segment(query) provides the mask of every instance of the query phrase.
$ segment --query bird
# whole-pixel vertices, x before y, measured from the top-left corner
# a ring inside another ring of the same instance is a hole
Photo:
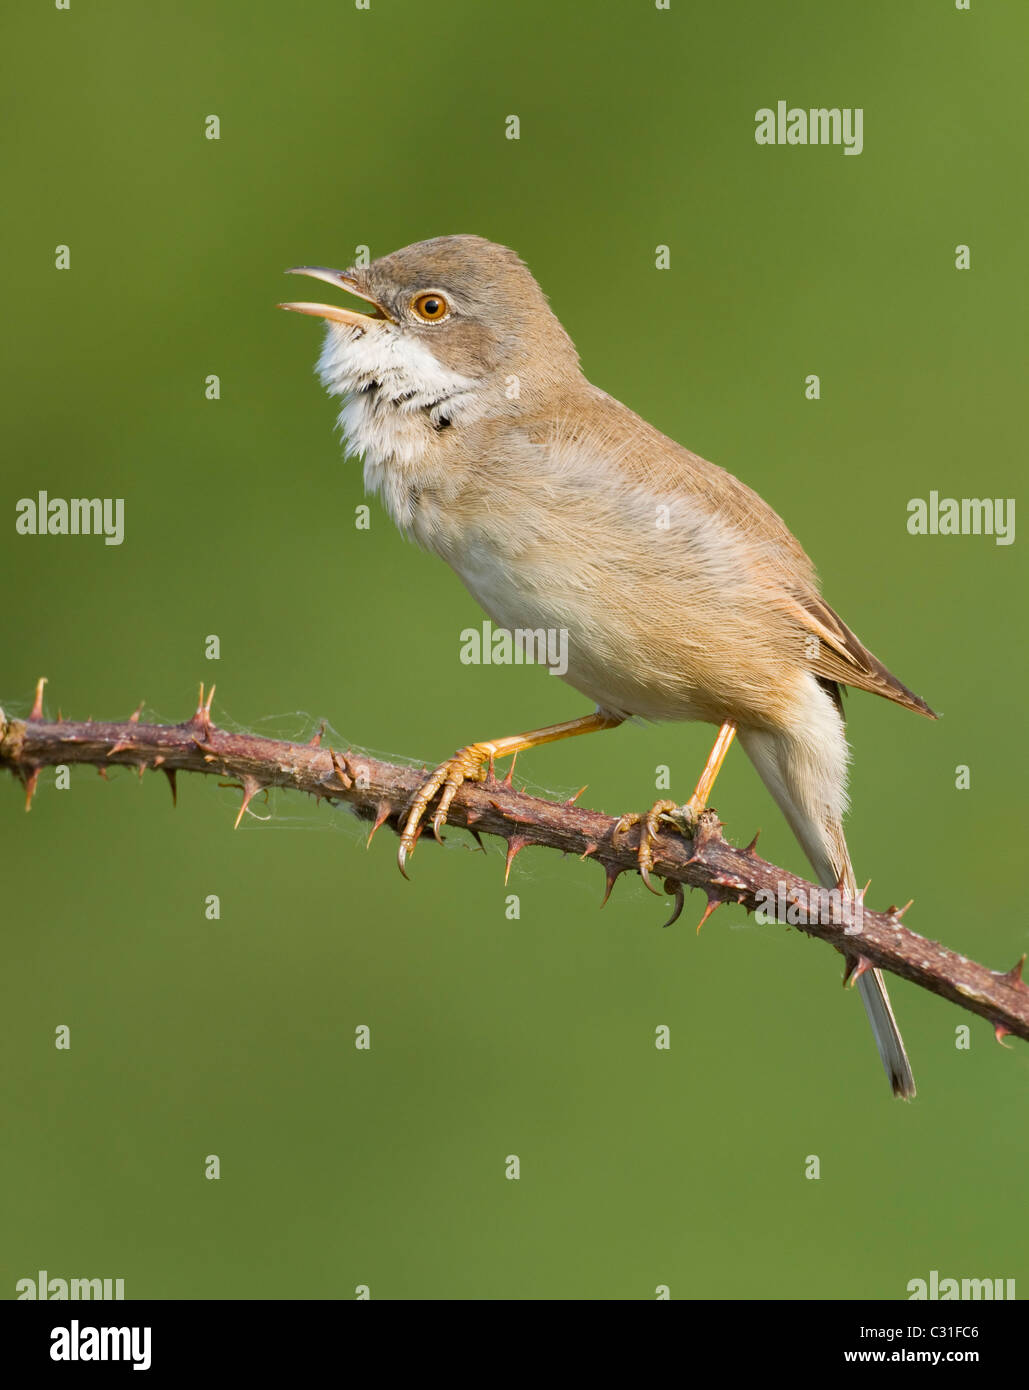
[[[361,310],[301,300],[281,307],[326,321],[316,372],[328,393],[342,402],[338,417],[346,453],[362,458],[365,492],[377,495],[401,532],[448,564],[493,621],[506,630],[557,631],[568,639],[563,679],[593,704],[593,712],[552,726],[466,745],[427,776],[406,811],[397,858],[403,873],[435,800],[432,830],[438,839],[455,793],[465,780],[486,780],[496,759],[633,720],[709,723],[719,729],[715,745],[683,815],[696,817],[706,804],[732,740],[737,738],[800,844],[823,888],[858,893],[844,832],[849,757],[841,688],[869,691],[930,719],[939,716],[880,662],[823,599],[814,566],[779,514],[743,481],[672,440],[585,376],[577,349],[529,268],[514,250],[473,234],[436,236],[342,271],[313,265],[291,269],[364,301]],[[913,1075],[880,970],[866,969],[857,982],[893,1094],[914,1097]],[[638,868],[648,887],[654,838],[674,802],[620,819],[617,835],[639,822]]]

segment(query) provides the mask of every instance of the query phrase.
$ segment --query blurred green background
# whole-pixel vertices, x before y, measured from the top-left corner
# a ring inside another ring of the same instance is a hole
[[[29,5],[7,16],[1,581],[5,632],[0,704],[24,715],[38,675],[67,716],[187,718],[200,680],[217,682],[214,716],[222,725],[300,739],[327,717],[334,742],[434,764],[460,744],[584,714],[588,702],[539,669],[461,666],[457,634],[482,616],[448,569],[401,540],[376,503],[370,531],[355,530],[361,467],[340,457],[332,405],[311,373],[322,329],[273,307],[298,289],[280,273],[299,262],[345,266],[362,243],[376,255],[441,232],[476,232],[520,250],[579,346],[588,375],[680,441],[742,476],[783,514],[819,566],[827,597],[877,654],[946,717],[934,726],[868,695],[851,695],[853,861],[875,907],[916,898],[907,924],[1001,970],[1029,947],[1022,896],[1024,643],[1017,636],[1025,550],[981,537],[910,537],[905,525],[910,497],[1014,496],[1024,463],[1026,6],[868,3],[575,3],[426,0],[139,4],[73,2],[69,12]],[[519,857],[505,891],[499,841],[472,855],[458,830],[442,852],[423,844],[404,883],[388,831],[367,852],[354,819],[282,793],[232,834],[238,793],[184,777],[174,813],[163,777],[81,770],[64,793],[46,772],[30,816],[14,781],[3,787],[3,1145],[0,1293],[34,1274],[124,1277],[128,1297],[311,1297],[538,1298],[767,1297],[902,1297],[915,1276],[1029,1278],[1018,1223],[1028,1161],[1025,1046],[999,1049],[987,1024],[897,980],[892,990],[920,1089],[914,1105],[892,1103],[855,993],[842,994],[838,956],[725,908],[696,936],[701,899],[666,933],[664,905],[624,878],[601,916],[601,870],[537,850]],[[649,805],[659,763],[687,797],[711,740],[701,725],[624,728],[528,754],[517,769],[529,786],[615,812]],[[38,491],[125,498],[126,542],[15,535],[14,502]],[[864,108],[864,153],[755,145],[754,111],[787,103]],[[717,790],[729,834],[800,871],[804,859],[741,752],[734,750]],[[972,270],[954,269],[956,244],[971,245]],[[54,1050],[56,1025],[71,1026],[71,1051]],[[56,245],[71,246],[71,270],[54,270]],[[821,376],[821,400],[804,399],[807,374]],[[206,635],[220,636],[221,660],[204,660]],[[506,1155],[520,1155],[521,1180],[504,1179]]]

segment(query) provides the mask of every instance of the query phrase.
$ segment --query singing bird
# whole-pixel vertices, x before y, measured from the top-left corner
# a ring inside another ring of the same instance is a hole
[[[570,736],[614,727],[628,719],[708,722],[720,729],[714,749],[683,815],[703,810],[728,746],[736,735],[799,841],[822,886],[856,893],[844,832],[848,758],[840,686],[867,690],[932,719],[933,710],[889,672],[822,599],[813,564],[777,513],[739,479],[674,442],[583,376],[576,348],[526,265],[512,250],[469,234],[422,241],[345,272],[316,267],[295,269],[366,301],[372,312],[304,301],[281,306],[328,321],[317,371],[328,392],[344,399],[339,418],[347,452],[363,457],[365,490],[379,495],[399,529],[449,564],[493,621],[505,629],[553,630],[567,635],[566,681],[596,704],[595,712],[567,722],[462,748],[428,777],[407,812],[398,854],[403,871],[433,799],[439,797],[432,824],[437,837],[461,781],[485,778],[495,759]],[[857,981],[893,1093],[913,1097],[915,1084],[880,971],[863,973]],[[620,829],[640,820],[639,869],[649,887],[653,838],[672,803],[660,802],[644,817],[624,817]]]

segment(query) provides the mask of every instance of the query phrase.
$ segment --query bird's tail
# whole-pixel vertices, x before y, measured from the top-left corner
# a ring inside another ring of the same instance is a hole
[[[740,741],[804,850],[822,886],[830,890],[842,882],[844,890],[854,896],[856,885],[843,831],[843,815],[846,808],[846,777],[848,753],[842,722],[830,696],[814,683],[803,728],[790,731],[739,730]],[[881,1060],[895,1095],[906,1099],[915,1096],[915,1083],[881,972],[877,969],[864,972],[857,982]]]

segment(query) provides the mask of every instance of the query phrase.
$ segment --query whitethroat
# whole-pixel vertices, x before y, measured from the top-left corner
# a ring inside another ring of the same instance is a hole
[[[305,266],[294,271],[334,285],[373,306],[371,313],[306,301],[281,306],[328,321],[318,372],[329,393],[344,398],[339,417],[347,452],[363,457],[366,490],[378,494],[399,528],[451,566],[493,621],[505,629],[555,630],[567,635],[567,682],[595,702],[595,712],[550,727],[464,746],[427,778],[407,813],[398,856],[403,871],[434,798],[433,830],[438,836],[461,781],[485,779],[495,760],[552,741],[616,726],[629,718],[708,722],[720,729],[712,754],[680,820],[704,809],[728,746],[737,737],[798,838],[822,886],[856,894],[843,828],[848,760],[840,687],[865,689],[932,719],[935,713],[887,670],[821,598],[814,566],[780,517],[746,484],[671,440],[584,377],[574,345],[527,267],[513,251],[472,235],[429,239],[347,272]],[[914,1096],[914,1080],[880,971],[868,970],[857,981],[894,1094]],[[674,803],[661,801],[644,817],[624,817],[620,829],[640,820],[639,870],[649,887],[653,836]]]

